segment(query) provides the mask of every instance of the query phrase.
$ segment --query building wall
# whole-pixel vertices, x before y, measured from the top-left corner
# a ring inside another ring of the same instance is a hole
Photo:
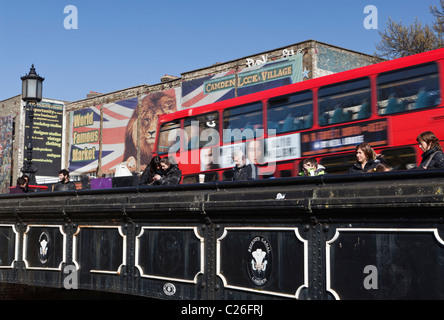
[[[15,185],[16,179],[22,175],[21,169],[23,166],[23,162],[26,155],[25,147],[26,131],[26,118],[25,105],[20,95],[1,101],[0,102],[0,118],[8,117],[12,117],[14,132],[12,148],[11,176],[9,180],[11,185]],[[33,150],[34,163],[37,167],[42,166],[46,166],[46,163],[39,163],[38,158],[43,158],[39,149],[43,149],[49,135],[42,134],[52,123],[46,123],[47,126],[39,127],[39,122],[44,121],[43,117],[48,116],[48,118],[54,116],[50,113],[41,112],[42,109],[46,109],[53,105],[58,105],[62,114],[53,124],[61,127],[63,136],[64,122],[65,117],[64,108],[64,101],[50,99],[44,98],[35,110],[34,119]],[[52,158],[57,157],[63,158],[64,153],[60,154],[59,149],[57,149],[56,154],[52,154]],[[60,135],[53,132],[50,136],[54,139],[58,139]],[[43,145],[39,145],[39,140],[44,141]],[[48,145],[46,148],[49,150],[52,147]],[[37,176],[40,174],[37,171]],[[58,176],[56,171],[55,176]]]
[[[20,170],[23,166],[24,144],[25,124],[24,120],[24,116],[23,103],[20,95],[1,101],[0,102],[0,117],[4,117],[11,116],[14,124],[14,133],[12,151],[12,155],[11,170],[10,172],[11,176],[8,183],[15,185],[16,178],[20,175]],[[3,149],[6,146],[2,146]]]
[[[313,65],[313,73],[315,78],[361,67],[383,61],[382,59],[372,56],[366,55],[341,48],[321,43],[317,43],[312,49]]]

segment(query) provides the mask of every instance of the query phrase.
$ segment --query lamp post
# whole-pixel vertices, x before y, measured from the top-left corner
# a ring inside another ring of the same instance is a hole
[[[22,100],[25,101],[25,116],[28,110],[28,129],[26,135],[27,139],[27,143],[26,148],[27,150],[23,168],[21,169],[22,173],[27,175],[29,178],[29,184],[36,184],[35,173],[37,172],[37,168],[33,165],[32,160],[32,138],[33,126],[34,108],[42,99],[42,84],[44,79],[37,74],[35,69],[33,64],[28,74],[22,77],[21,76],[22,84]]]

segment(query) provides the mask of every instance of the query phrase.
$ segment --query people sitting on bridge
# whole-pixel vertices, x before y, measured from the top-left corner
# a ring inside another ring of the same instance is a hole
[[[152,178],[155,180],[154,185],[176,185],[180,183],[182,175],[182,173],[177,164],[173,164],[168,158],[169,157],[165,157],[160,160],[160,166],[162,171],[162,175],[156,175]]]
[[[357,162],[349,169],[348,173],[365,173],[375,169],[377,165],[381,163],[385,163],[385,161],[382,157],[377,155],[376,153],[370,146],[367,142],[363,142],[357,146],[355,150],[356,150],[356,158]]]
[[[429,131],[425,131],[418,135],[417,140],[419,144],[419,148],[423,151],[422,160],[418,168],[421,169],[425,169],[444,168],[444,155],[440,144],[438,139],[433,132]]]
[[[17,183],[15,187],[10,188],[10,192],[8,192],[12,194],[19,193],[26,193],[28,192],[27,187],[27,182],[24,177],[20,177],[17,179]]]
[[[151,185],[162,177],[163,174],[160,163],[161,158],[158,156],[154,156],[143,172],[139,182],[139,185]]]
[[[256,166],[248,160],[243,152],[239,149],[235,149],[232,155],[233,161],[235,165],[233,169],[233,180],[235,181],[250,180],[254,180],[258,178],[258,171]]]
[[[321,175],[326,173],[325,171],[325,167],[319,164],[315,158],[307,158],[302,161],[302,169],[299,173],[298,175],[301,176],[316,176]]]
[[[74,182],[70,181],[69,175],[69,171],[65,169],[63,169],[59,171],[59,182],[57,182],[54,186],[54,191],[61,191],[76,190],[76,186]]]

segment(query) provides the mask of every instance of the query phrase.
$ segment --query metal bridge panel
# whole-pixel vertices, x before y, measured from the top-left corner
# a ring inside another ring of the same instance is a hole
[[[66,235],[61,225],[28,225],[24,233],[24,238],[23,259],[26,269],[43,270],[61,270],[63,264],[67,260],[65,248],[66,248]]]
[[[199,235],[196,227],[153,226],[143,226],[140,233],[137,235],[136,248],[135,264],[140,273],[141,277],[191,283],[197,283],[198,275],[204,273],[204,264],[203,260],[204,248],[203,238]]]
[[[14,195],[0,195],[0,282],[64,288],[70,275],[79,289],[113,292],[163,299],[203,300],[256,299],[443,299],[444,241],[444,170],[397,172],[339,176],[331,175],[304,178],[276,179],[242,182],[220,182],[169,187],[143,187]]]
[[[444,243],[437,228],[410,228],[401,226],[396,228],[355,227],[345,228],[337,228],[334,237],[327,242],[327,266],[326,270],[327,282],[326,289],[337,299],[383,299],[418,299],[443,299],[444,275],[443,263],[444,259]]]
[[[223,234],[217,241],[217,275],[221,278],[224,288],[246,292],[294,299],[298,299],[302,290],[308,287],[307,239],[302,238],[297,227],[258,227],[225,227]]]
[[[0,227],[0,269],[10,269],[14,267],[13,263],[19,259],[18,255],[19,249],[18,247],[19,243],[19,234],[16,229],[15,225],[7,224],[1,224]]]

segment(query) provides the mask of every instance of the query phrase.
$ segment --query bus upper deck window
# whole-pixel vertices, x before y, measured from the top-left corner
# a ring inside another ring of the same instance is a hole
[[[262,102],[255,102],[255,103],[233,108],[226,109],[223,113],[224,122],[223,123],[223,141],[226,142],[240,141],[245,139],[249,139],[259,137],[263,135]]]
[[[380,115],[391,114],[436,106],[440,104],[440,94],[439,85],[438,66],[434,63],[408,68],[400,70],[387,72],[378,76],[377,81],[378,103],[378,112]]]
[[[204,147],[205,146],[213,146],[219,144],[219,119],[218,112],[213,112],[198,116],[185,119],[184,126],[185,133],[184,142],[184,150],[190,150]]]
[[[270,99],[268,102],[267,125],[268,123],[268,130],[276,130],[276,134],[287,132],[307,129],[312,126],[313,118],[313,108],[312,91],[306,91]]]
[[[180,121],[173,121],[162,125],[160,130],[159,135],[157,150],[158,153],[161,154],[169,153],[171,148],[175,149],[177,152],[180,148]]]
[[[371,114],[371,99],[370,78],[362,78],[334,85],[323,87],[319,89],[318,97],[319,113],[319,125],[323,126],[328,125],[369,118]]]

